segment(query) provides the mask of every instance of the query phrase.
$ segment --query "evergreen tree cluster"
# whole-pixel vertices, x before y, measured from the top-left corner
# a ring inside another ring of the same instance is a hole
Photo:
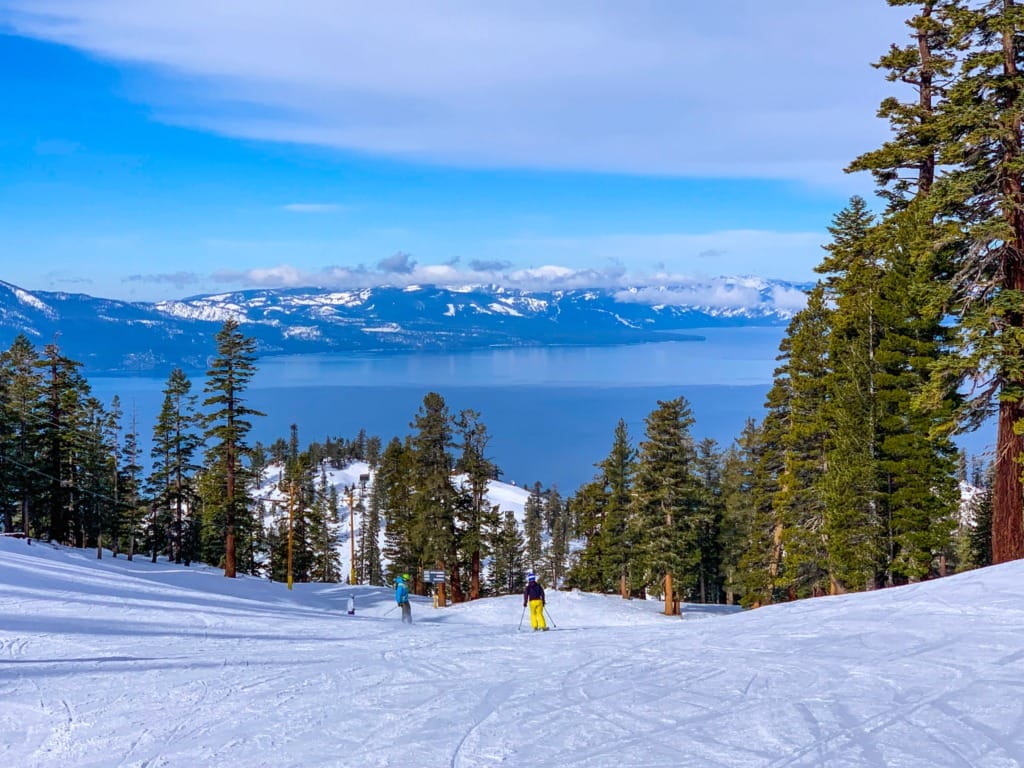
[[[155,561],[162,552],[174,562],[189,565],[194,558],[222,565],[232,577],[240,560],[249,571],[256,569],[255,528],[248,492],[251,471],[246,436],[251,428],[250,417],[263,415],[245,406],[244,389],[255,370],[254,343],[239,332],[237,322],[227,321],[217,336],[217,350],[211,361],[201,413],[191,382],[180,368],[172,371],[165,385],[162,406],[153,430],[150,456],[141,455],[136,413],[125,415],[118,397],[106,409],[93,395],[78,363],[62,355],[56,342],[39,351],[21,334],[0,357],[0,513],[4,532],[81,547],[94,546],[100,558],[105,547],[130,559],[144,551]]]
[[[582,587],[627,595],[639,590],[699,599],[718,596],[748,605],[918,581],[963,568],[1024,557],[1024,162],[1024,6],[1014,0],[889,0],[889,5],[908,7],[909,45],[894,44],[875,66],[911,97],[884,99],[878,113],[893,129],[889,142],[857,158],[847,170],[872,172],[885,209],[876,215],[859,196],[834,217],[816,285],[786,331],[762,422],[752,422],[719,461],[687,440],[671,441],[673,432],[686,433],[687,411],[660,409],[648,419],[647,440],[633,450],[621,425],[599,475],[572,500],[584,545],[570,578]],[[963,516],[953,434],[975,428],[993,413],[999,420],[994,464],[976,471],[972,481],[983,490]]]
[[[884,99],[878,112],[891,126],[891,138],[883,146],[856,159],[848,170],[872,172],[887,208],[878,221],[864,222],[864,232],[843,232],[847,249],[856,241],[882,271],[875,288],[887,337],[875,341],[877,383],[892,390],[877,412],[878,437],[888,439],[878,481],[884,481],[895,462],[922,462],[953,429],[972,429],[995,412],[998,425],[991,491],[991,561],[998,562],[1024,557],[1024,495],[1022,481],[1024,401],[1024,163],[1024,6],[1015,0],[889,0],[890,5],[907,7],[910,45],[894,45],[876,64],[890,82],[902,84],[911,97]],[[939,519],[946,492],[906,476],[890,495],[893,531],[877,558],[876,577],[886,578],[887,560],[894,577],[922,575],[926,550],[936,550],[936,536],[942,533],[923,518]],[[911,409],[903,433],[891,434],[900,410]],[[845,266],[835,260],[828,269]]]
[[[690,432],[695,420],[685,397],[664,401],[645,419],[645,438],[634,448],[625,421],[617,423],[609,456],[597,465],[599,472],[569,500],[571,530],[581,543],[567,577],[567,584],[587,591],[617,592],[624,598],[654,594],[664,597],[666,614],[678,613],[678,602],[724,602],[726,598],[722,553],[728,528],[725,524],[726,499],[724,495],[726,459],[713,440],[705,439],[696,444]]]
[[[533,569],[554,586],[562,583],[568,566],[570,526],[564,504],[556,489],[544,490],[537,482],[528,498],[522,527],[512,511],[503,511],[487,501],[488,482],[498,476],[501,470],[486,456],[490,435],[478,412],[468,409],[452,415],[440,393],[429,392],[410,426],[414,432],[403,440],[394,437],[385,448],[375,477],[369,505],[384,526],[383,554],[386,581],[403,572],[413,576],[413,590],[423,595],[427,588],[420,578],[424,571],[443,570],[446,584],[437,588],[441,600],[457,602],[523,590],[527,570]]]

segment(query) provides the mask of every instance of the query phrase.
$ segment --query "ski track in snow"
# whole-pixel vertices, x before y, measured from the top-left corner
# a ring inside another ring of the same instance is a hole
[[[522,606],[517,595],[435,610],[425,598],[414,602],[412,626],[401,625],[388,590],[358,586],[356,617],[344,615],[349,586],[297,584],[295,590],[253,579],[225,580],[215,569],[103,558],[91,553],[0,541],[0,765],[22,768],[218,766],[416,766],[420,768],[697,766],[997,768],[1024,765],[1024,602],[1024,563],[895,590],[807,601],[737,614],[694,613],[682,621],[657,615],[660,604],[549,590],[549,608],[559,625],[551,632],[516,631]]]

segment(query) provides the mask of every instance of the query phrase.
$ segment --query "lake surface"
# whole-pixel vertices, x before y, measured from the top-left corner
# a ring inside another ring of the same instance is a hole
[[[522,485],[540,481],[544,487],[555,485],[567,496],[595,475],[595,464],[608,456],[618,418],[625,419],[635,445],[643,438],[644,418],[657,407],[657,401],[683,396],[690,402],[696,421],[691,433],[698,439],[710,436],[725,448],[738,436],[747,418],[761,418],[784,328],[696,329],[705,341],[670,341],[632,346],[501,349],[448,354],[314,355],[263,358],[246,394],[249,405],[268,414],[255,420],[251,438],[268,444],[279,437],[288,438],[290,424],[297,424],[301,445],[331,437],[354,438],[361,427],[385,441],[412,433],[410,426],[428,391],[441,393],[453,414],[466,407],[478,411],[492,436],[488,455],[503,471],[502,480]],[[120,395],[127,425],[134,405],[145,450],[159,409],[166,378],[94,377],[85,372],[95,395],[108,404],[114,394]],[[202,396],[203,379],[195,378],[192,390]]]

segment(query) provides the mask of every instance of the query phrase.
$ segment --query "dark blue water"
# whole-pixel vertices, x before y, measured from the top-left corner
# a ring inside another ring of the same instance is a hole
[[[268,444],[279,437],[288,438],[290,424],[297,424],[301,444],[333,437],[353,438],[362,427],[386,442],[393,436],[405,437],[427,391],[440,392],[453,414],[466,407],[478,411],[492,436],[488,456],[501,468],[504,480],[521,484],[557,485],[567,495],[594,476],[595,464],[607,456],[618,419],[625,419],[635,445],[643,436],[644,418],[657,407],[657,401],[683,396],[689,401],[697,421],[692,432],[696,438],[712,437],[724,448],[738,436],[747,418],[761,418],[783,328],[702,329],[705,342],[669,342],[624,347],[509,349],[443,354],[293,356],[259,360],[259,371],[246,393],[248,404],[268,415],[255,420],[251,438]],[[149,437],[162,400],[163,379],[131,378],[88,378],[95,394],[107,403],[116,392],[121,398],[127,424],[134,405],[143,438]],[[201,395],[202,379],[194,379],[193,390]]]

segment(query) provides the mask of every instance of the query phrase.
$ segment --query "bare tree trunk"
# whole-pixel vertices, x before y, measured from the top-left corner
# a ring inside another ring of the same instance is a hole
[[[233,446],[229,446],[226,452],[226,525],[225,562],[224,577],[231,578],[236,578],[236,554],[234,508],[235,477],[234,468],[234,453]]]
[[[928,44],[928,36],[927,23],[917,29],[918,52],[921,60],[919,94],[919,106],[922,114],[931,117],[934,111],[933,102],[933,83],[935,74],[932,53]],[[922,160],[919,169],[917,194],[923,197],[929,193],[934,183],[936,160],[934,152],[927,152]],[[930,20],[932,15],[932,8],[927,4],[922,10],[921,15],[923,19]]]
[[[471,567],[470,590],[470,600],[475,600],[479,598],[480,594],[480,552],[478,548],[472,552]]]

